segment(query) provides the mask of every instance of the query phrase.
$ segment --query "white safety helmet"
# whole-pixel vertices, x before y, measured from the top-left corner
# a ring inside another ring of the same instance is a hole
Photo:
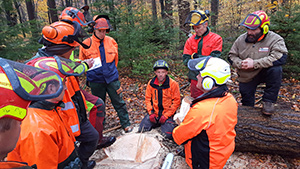
[[[207,90],[211,90],[215,85],[222,85],[226,83],[230,78],[231,73],[230,70],[230,66],[227,62],[222,59],[214,57],[208,56],[207,57],[203,57],[189,60],[188,65],[189,69],[192,70],[200,71],[200,74],[203,79],[202,81],[202,85],[203,89]]]

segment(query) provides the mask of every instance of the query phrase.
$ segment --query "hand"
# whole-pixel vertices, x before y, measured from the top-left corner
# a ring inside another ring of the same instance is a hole
[[[241,64],[241,69],[250,69],[254,68],[254,64],[253,59],[249,58],[248,58],[244,60],[243,60]]]
[[[150,122],[155,123],[157,123],[157,118],[156,114],[152,113],[154,114],[152,114],[149,116]]]
[[[89,58],[91,59],[87,59],[83,61],[86,62],[88,65],[90,69],[92,67],[94,63],[94,59],[93,58]]]
[[[166,122],[167,118],[166,117],[162,115],[160,119],[159,118],[159,123],[162,124],[164,124]]]

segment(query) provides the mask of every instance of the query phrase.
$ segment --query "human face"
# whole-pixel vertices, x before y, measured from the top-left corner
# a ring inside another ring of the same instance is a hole
[[[196,76],[197,78],[197,82],[196,87],[201,90],[201,91],[206,92],[203,88],[202,85],[202,81],[203,79],[200,73]]]
[[[247,35],[246,40],[247,38],[248,42],[253,43],[257,42],[257,41],[263,34],[261,29],[259,26],[259,28],[252,30],[248,28],[247,29]]]
[[[168,74],[168,71],[165,69],[156,69],[155,73],[159,82],[159,83],[163,83],[165,79],[167,74]]]
[[[95,34],[98,38],[102,40],[102,38],[103,40],[106,34],[106,30],[104,29],[97,29],[99,30],[95,30]]]
[[[21,127],[20,129],[21,122],[13,119],[11,121],[11,125],[10,129],[3,132],[0,132],[0,161],[10,152],[14,149],[16,145],[19,138]]]
[[[193,28],[195,31],[197,36],[202,36],[207,30],[207,24],[209,23],[206,22],[199,25],[195,26],[193,26]]]

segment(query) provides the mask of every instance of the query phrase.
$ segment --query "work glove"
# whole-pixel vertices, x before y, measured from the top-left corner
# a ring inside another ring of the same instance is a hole
[[[152,113],[154,114],[152,114],[149,116],[150,122],[155,123],[157,123],[157,118],[156,114]]]
[[[162,115],[159,120],[160,125],[161,124],[164,124],[166,122],[167,118],[166,117]]]

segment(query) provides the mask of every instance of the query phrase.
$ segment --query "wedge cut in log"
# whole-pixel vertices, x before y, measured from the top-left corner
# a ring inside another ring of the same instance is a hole
[[[239,106],[238,113],[238,122],[236,126],[236,142],[235,151],[246,152],[253,152],[269,154],[274,154],[293,157],[300,157],[300,112],[294,111],[290,109],[284,109],[276,108],[276,112],[271,116],[266,116],[261,113],[261,109],[252,107],[243,106]]]

